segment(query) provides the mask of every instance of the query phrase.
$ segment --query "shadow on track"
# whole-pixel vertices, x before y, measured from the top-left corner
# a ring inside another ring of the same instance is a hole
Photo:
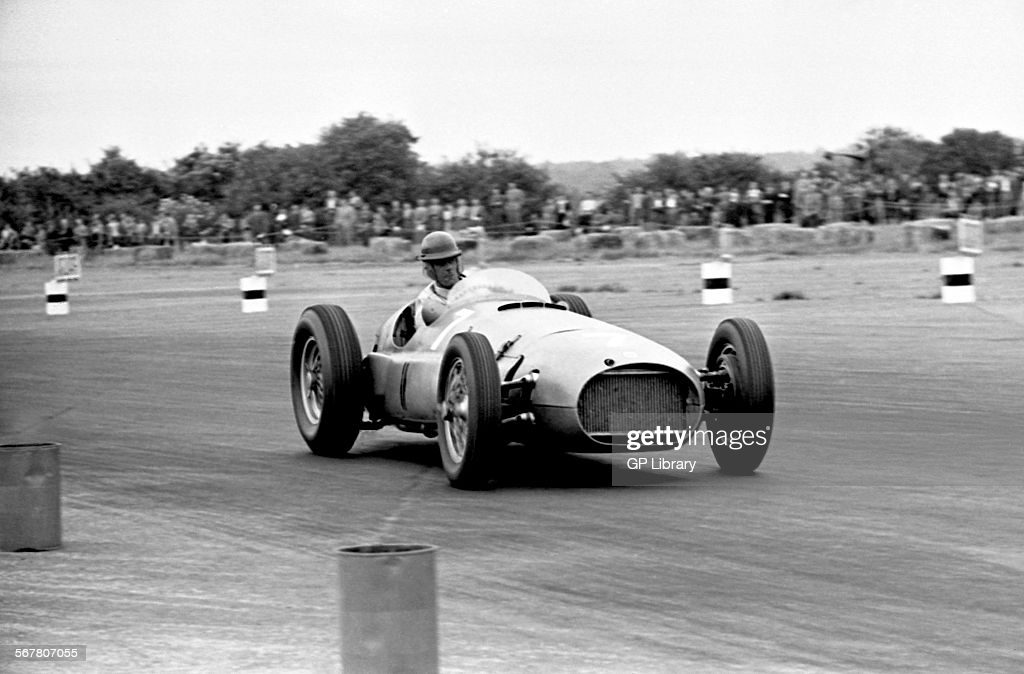
[[[677,475],[659,475],[646,472],[640,477],[621,462],[615,462],[606,455],[570,454],[543,448],[517,444],[511,444],[501,449],[496,459],[496,488],[504,490],[515,489],[602,489],[621,487],[681,487],[703,485],[710,478],[727,477],[723,474]],[[312,459],[330,462],[356,462],[368,469],[381,462],[392,462],[442,470],[438,446],[434,441],[414,440],[409,443],[390,439],[377,439],[371,444],[335,459],[321,459],[308,455]],[[381,479],[389,478],[382,469]]]

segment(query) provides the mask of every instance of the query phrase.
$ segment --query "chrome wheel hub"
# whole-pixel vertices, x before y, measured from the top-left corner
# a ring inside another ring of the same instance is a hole
[[[319,423],[323,409],[324,399],[324,391],[320,350],[315,339],[311,335],[303,346],[301,361],[300,385],[303,408],[307,420],[314,425]]]
[[[447,451],[452,461],[457,464],[461,463],[464,458],[468,441],[469,427],[469,392],[464,363],[461,358],[457,358],[452,363],[446,380],[441,412],[443,432]]]

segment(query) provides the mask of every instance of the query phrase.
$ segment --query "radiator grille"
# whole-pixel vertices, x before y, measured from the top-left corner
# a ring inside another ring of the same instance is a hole
[[[649,427],[653,420],[663,417],[665,422],[676,427],[685,427],[685,415],[691,391],[689,380],[677,372],[648,369],[624,369],[606,371],[589,380],[582,390],[578,403],[578,414],[584,431],[589,435],[619,433],[633,429]],[[612,428],[612,417],[614,413],[616,423],[623,428]]]

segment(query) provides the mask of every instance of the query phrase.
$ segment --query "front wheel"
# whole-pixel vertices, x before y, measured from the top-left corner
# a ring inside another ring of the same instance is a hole
[[[451,486],[463,489],[478,489],[488,487],[493,479],[494,455],[500,444],[501,412],[501,384],[494,351],[486,337],[478,333],[464,332],[453,337],[443,357],[438,385],[438,434],[442,462]]]
[[[558,293],[550,295],[552,302],[565,305],[569,311],[588,317],[592,317],[592,314],[585,300],[578,295],[570,293]]]
[[[713,453],[723,473],[738,475],[753,473],[762,462],[769,445],[774,421],[774,377],[772,364],[766,341],[759,327],[754,321],[744,318],[730,318],[721,322],[713,335],[708,353],[706,365],[709,375],[705,383],[705,407],[708,430],[714,431]]]
[[[291,352],[291,388],[293,409],[300,432],[312,452],[316,455],[334,457],[348,453],[359,434],[364,409],[361,364],[362,359],[359,339],[346,313],[340,307],[332,305],[314,305],[304,311],[295,330]]]

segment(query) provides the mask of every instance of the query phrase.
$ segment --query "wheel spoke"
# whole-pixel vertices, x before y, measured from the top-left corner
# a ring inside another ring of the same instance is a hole
[[[309,337],[303,347],[302,362],[302,373],[300,380],[304,411],[308,420],[314,424],[318,424],[322,413],[324,397],[321,356],[318,346],[314,338]]]
[[[464,458],[468,436],[469,405],[468,390],[463,361],[457,358],[452,364],[449,370],[445,389],[443,417],[444,432],[449,453],[453,461],[460,463]]]

